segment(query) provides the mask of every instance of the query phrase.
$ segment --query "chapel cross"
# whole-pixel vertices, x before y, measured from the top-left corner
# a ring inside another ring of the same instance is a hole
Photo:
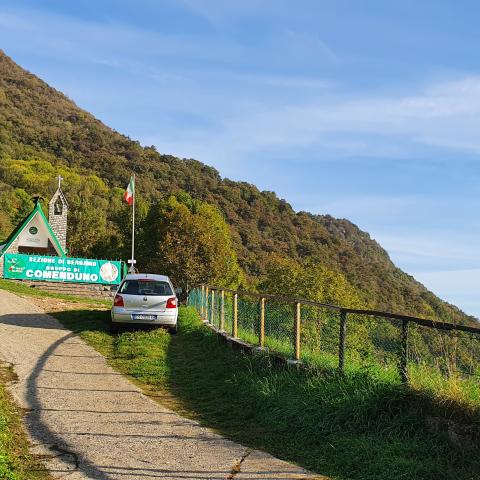
[[[61,187],[61,183],[64,179],[59,174],[58,177],[58,188],[60,191]]]

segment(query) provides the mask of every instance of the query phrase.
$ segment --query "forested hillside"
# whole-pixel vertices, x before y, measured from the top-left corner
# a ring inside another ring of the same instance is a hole
[[[178,158],[160,153],[153,147],[145,147],[111,129],[77,106],[69,99],[17,65],[0,50],[0,198],[3,208],[0,214],[0,236],[6,237],[12,226],[30,209],[30,195],[40,194],[48,199],[55,186],[55,176],[60,172],[65,178],[65,190],[71,206],[69,237],[70,254],[107,257],[128,256],[128,207],[121,202],[121,195],[132,172],[137,173],[140,231],[145,249],[138,254],[145,263],[154,253],[149,245],[148,216],[153,205],[173,194],[189,193],[191,198],[216,206],[222,213],[229,226],[233,246],[244,274],[237,277],[252,288],[274,284],[275,274],[289,275],[288,268],[296,269],[295,279],[300,271],[327,271],[337,279],[342,292],[333,294],[328,300],[342,299],[347,302],[346,291],[355,291],[355,302],[377,308],[456,321],[470,322],[474,320],[436,297],[419,283],[396,267],[378,244],[349,221],[294,211],[286,201],[278,198],[273,192],[261,192],[253,185],[221,178],[216,170],[196,160]],[[325,295],[293,283],[292,290],[283,293],[308,294],[325,299]],[[191,215],[203,208],[189,203]]]

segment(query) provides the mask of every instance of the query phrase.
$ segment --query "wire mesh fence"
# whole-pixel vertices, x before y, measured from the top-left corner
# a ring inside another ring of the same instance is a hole
[[[220,292],[213,290],[211,291],[211,295],[210,310],[211,308],[210,317],[210,321],[218,330],[220,327],[221,306],[220,297]]]
[[[275,299],[265,300],[265,323],[264,332],[265,336],[264,345],[270,349],[284,354],[289,357],[293,357],[295,340],[294,325],[295,316],[294,313],[294,304],[289,304]]]
[[[306,362],[313,363],[317,363],[321,365],[333,367],[338,364],[339,347],[340,313],[321,306],[309,305],[301,305],[300,316],[301,320],[300,329],[300,344],[301,348],[300,359]]]
[[[237,337],[253,344],[255,344],[259,341],[260,313],[260,308],[259,303],[255,301],[255,299],[249,296],[239,296],[237,299]]]
[[[409,330],[408,375],[410,380],[413,385],[424,388],[435,389],[439,387],[453,389],[459,386],[475,389],[479,398],[480,396],[478,389],[480,385],[480,335],[475,333],[456,330],[448,330],[427,328],[421,325],[411,324]]]
[[[248,343],[259,346],[292,359],[310,364],[347,371],[372,369],[418,387],[436,389],[439,385],[455,388],[461,382],[463,388],[475,390],[475,395],[480,396],[480,327],[450,324],[384,312],[350,309],[293,298],[245,292],[202,286],[191,291],[187,302],[196,309],[204,320],[219,330]]]
[[[399,370],[399,361],[402,355],[402,322],[394,319],[388,319],[378,316],[363,315],[358,313],[349,315],[346,340],[346,365],[352,365],[363,369],[372,368],[380,368],[386,370],[393,368]]]

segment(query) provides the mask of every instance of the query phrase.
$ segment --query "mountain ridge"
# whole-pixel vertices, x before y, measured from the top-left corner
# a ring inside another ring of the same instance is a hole
[[[375,308],[422,316],[431,316],[447,321],[475,322],[474,317],[465,314],[456,307],[441,300],[412,277],[395,266],[386,251],[367,233],[348,220],[301,211],[296,212],[286,200],[277,197],[274,192],[262,191],[247,182],[238,182],[222,177],[216,169],[194,159],[182,159],[157,152],[156,147],[142,147],[139,143],[115,131],[78,106],[64,94],[51,87],[32,73],[27,72],[0,50],[0,159],[5,165],[7,161],[23,161],[34,158],[59,167],[67,167],[87,175],[91,173],[101,178],[109,188],[124,188],[132,170],[137,173],[139,190],[147,203],[173,192],[183,190],[193,197],[216,205],[222,212],[231,228],[240,263],[250,280],[254,281],[264,275],[269,256],[274,253],[300,262],[315,257],[327,267],[340,272],[362,293],[365,301]],[[0,171],[0,190],[24,187],[4,169]]]

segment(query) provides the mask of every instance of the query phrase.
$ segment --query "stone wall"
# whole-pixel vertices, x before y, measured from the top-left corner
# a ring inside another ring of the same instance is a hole
[[[62,191],[58,189],[52,198],[49,203],[49,216],[48,220],[51,227],[64,251],[66,250],[67,232],[68,205],[65,200]],[[59,200],[62,204],[62,210],[61,214],[55,212],[55,203]]]

